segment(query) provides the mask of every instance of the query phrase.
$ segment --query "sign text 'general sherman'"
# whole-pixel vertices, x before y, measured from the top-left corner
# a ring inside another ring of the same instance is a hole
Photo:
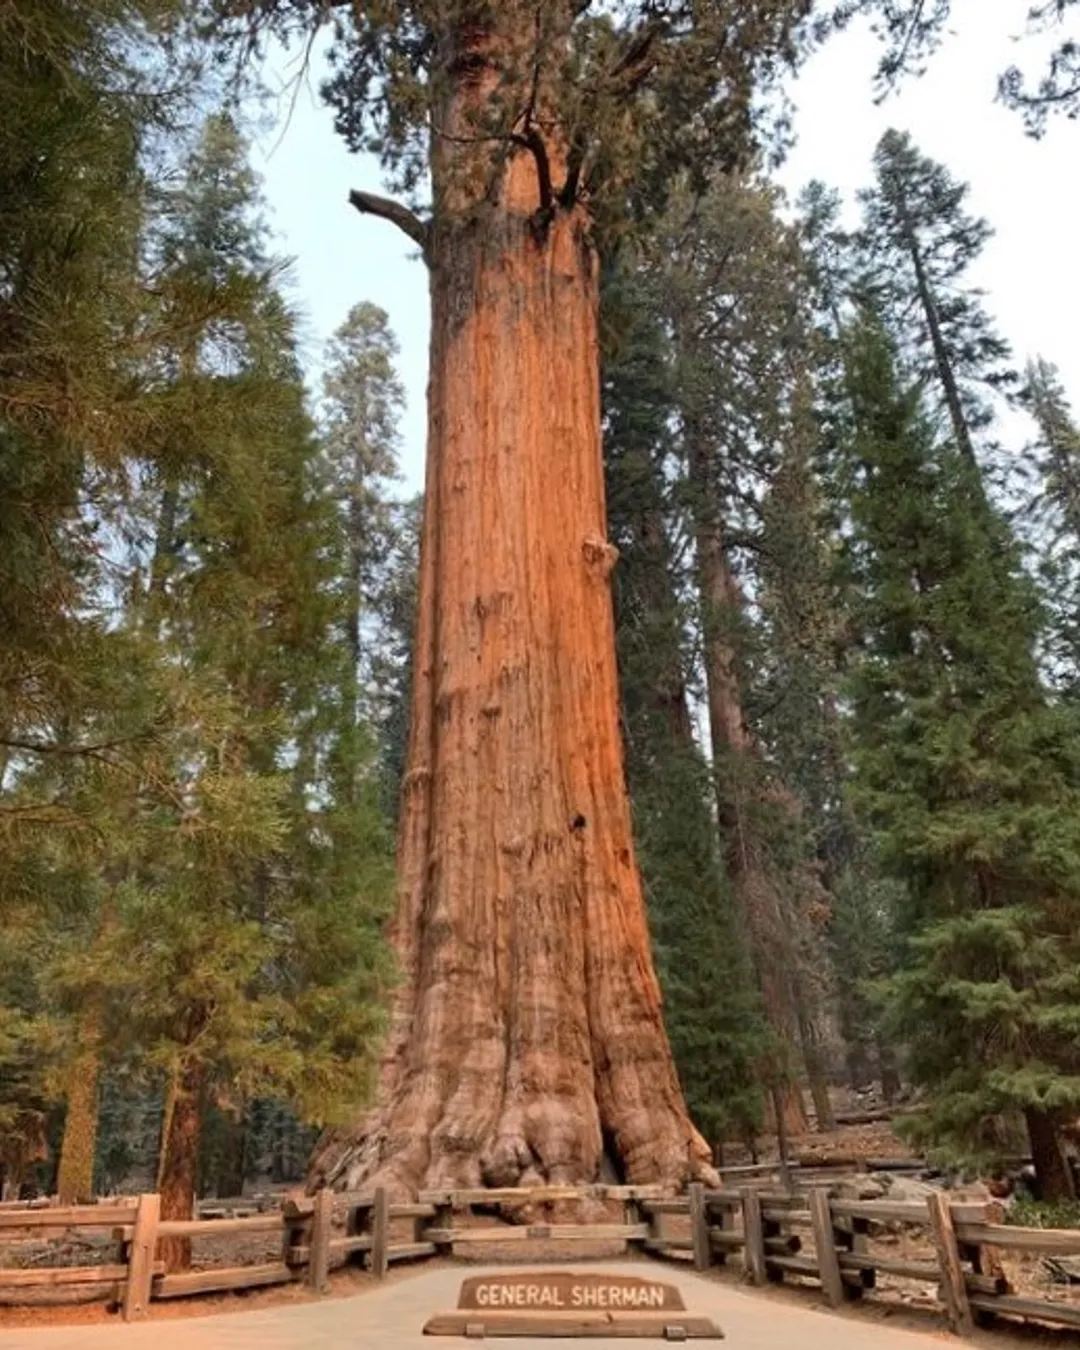
[[[459,1309],[571,1312],[604,1310],[645,1312],[682,1311],[686,1307],[676,1286],[643,1278],[595,1273],[549,1272],[471,1278],[463,1282],[458,1303]]]

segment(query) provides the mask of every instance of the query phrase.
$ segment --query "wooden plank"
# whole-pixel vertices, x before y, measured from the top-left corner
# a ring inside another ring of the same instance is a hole
[[[646,1239],[642,1246],[645,1251],[661,1258],[692,1263],[693,1259],[692,1245],[688,1240],[678,1239]]]
[[[918,1202],[856,1201],[841,1199],[831,1199],[830,1206],[834,1217],[861,1218],[884,1223],[907,1223],[924,1225],[928,1222],[926,1206]]]
[[[418,1241],[410,1243],[396,1244],[387,1247],[387,1258],[388,1262],[420,1259],[436,1255],[437,1249],[434,1243],[426,1241]]]
[[[724,1208],[734,1210],[740,1209],[743,1191],[731,1189],[707,1189],[705,1193],[705,1203],[708,1208]]]
[[[838,1264],[841,1271],[856,1271],[870,1270],[880,1273],[927,1281],[936,1284],[940,1281],[941,1273],[939,1265],[934,1261],[903,1260],[879,1257],[871,1254],[844,1251],[838,1253]]]
[[[827,1191],[815,1188],[810,1195],[810,1209],[819,1275],[827,1302],[833,1307],[841,1306],[844,1301],[844,1285],[838,1260],[832,1216]]]
[[[1047,1255],[1080,1254],[1080,1230],[1026,1228],[984,1223],[958,1223],[955,1228],[957,1239],[965,1244],[1029,1251]]]
[[[660,1185],[643,1185],[639,1186],[596,1184],[576,1187],[564,1186],[485,1188],[450,1190],[423,1190],[418,1195],[418,1202],[441,1206],[448,1205],[457,1210],[477,1205],[484,1206],[549,1203],[595,1199],[616,1201],[661,1199],[666,1192]]]
[[[580,1200],[586,1196],[588,1189],[565,1186],[548,1186],[550,1187],[471,1189],[444,1191],[421,1191],[418,1196],[419,1202],[435,1205],[448,1205],[457,1210],[475,1206],[548,1203]]]
[[[369,1260],[369,1268],[378,1280],[384,1278],[387,1270],[387,1248],[389,1240],[389,1200],[387,1191],[381,1187],[376,1190],[372,1212],[372,1242]]]
[[[123,1321],[137,1320],[146,1316],[149,1308],[158,1230],[160,1225],[160,1195],[155,1193],[140,1195],[137,1206],[132,1240],[130,1246],[123,1304]]]
[[[931,1235],[941,1270],[941,1291],[950,1328],[957,1334],[967,1336],[973,1335],[974,1325],[949,1202],[942,1192],[932,1192],[927,1198],[927,1210]]]
[[[647,1214],[687,1214],[689,1209],[689,1197],[670,1197],[665,1199],[651,1200],[645,1200],[638,1202],[642,1210]]]
[[[714,1226],[709,1229],[710,1241],[716,1253],[723,1254],[729,1251],[739,1251],[745,1246],[744,1234],[739,1230],[721,1228]]]
[[[390,1219],[427,1219],[434,1218],[436,1214],[436,1206],[429,1203],[418,1203],[416,1204],[391,1204],[390,1211]]]
[[[109,1204],[43,1208],[34,1210],[0,1211],[0,1230],[13,1229],[31,1229],[99,1228],[120,1225],[133,1226],[136,1210],[136,1201],[125,1205]]]
[[[281,1262],[268,1264],[206,1270],[167,1275],[155,1280],[153,1284],[153,1297],[158,1298],[182,1297],[207,1292],[254,1287],[290,1282],[298,1277],[298,1272]]]
[[[782,1272],[794,1273],[819,1279],[819,1270],[816,1260],[799,1256],[765,1256],[767,1268]]]
[[[709,1223],[704,1201],[704,1187],[700,1182],[693,1182],[688,1189],[688,1200],[695,1269],[701,1271],[708,1269],[712,1263],[712,1249],[709,1237]]]
[[[972,1307],[982,1312],[1012,1316],[1031,1321],[1054,1323],[1080,1329],[1080,1305],[1000,1295],[972,1294],[969,1301]]]
[[[92,1267],[0,1268],[0,1287],[22,1288],[31,1287],[55,1287],[68,1285],[89,1284],[124,1283],[128,1276],[128,1266],[121,1264],[112,1264]],[[159,1262],[152,1273],[161,1274],[164,1270],[164,1264]]]
[[[334,1207],[332,1190],[324,1187],[316,1193],[313,1214],[308,1265],[308,1287],[317,1293],[324,1292],[328,1285],[330,1249]]]
[[[569,1338],[637,1338],[663,1340],[720,1339],[723,1333],[708,1319],[677,1312],[666,1314],[648,1314],[597,1312],[552,1313],[545,1315],[494,1310],[465,1310],[437,1314],[427,1320],[422,1334],[482,1339],[486,1337]]]
[[[124,1286],[122,1282],[85,1282],[55,1286],[5,1287],[0,1284],[0,1307],[15,1307],[19,1308],[67,1306],[101,1303],[116,1305],[122,1300]]]
[[[771,1202],[762,1203],[762,1215],[765,1223],[811,1227],[812,1223],[810,1212],[804,1200],[798,1209],[787,1207],[780,1207]]]
[[[765,1283],[767,1276],[765,1260],[764,1233],[760,1199],[756,1193],[748,1189],[742,1194],[742,1205],[746,1271],[752,1283],[759,1285]]]
[[[518,1226],[511,1225],[489,1228],[454,1227],[450,1228],[429,1227],[425,1231],[425,1239],[437,1245],[446,1245],[460,1243],[509,1243],[533,1240],[584,1241],[632,1240],[642,1242],[651,1237],[649,1224],[613,1224],[561,1224]]]
[[[340,1238],[332,1238],[329,1244],[330,1253],[336,1255],[347,1255],[357,1252],[366,1252],[371,1249],[372,1241],[370,1234],[355,1234]]]
[[[287,1223],[282,1213],[267,1213],[250,1217],[216,1220],[189,1219],[185,1220],[162,1220],[157,1227],[159,1238],[172,1237],[199,1238],[239,1233],[281,1232]]]

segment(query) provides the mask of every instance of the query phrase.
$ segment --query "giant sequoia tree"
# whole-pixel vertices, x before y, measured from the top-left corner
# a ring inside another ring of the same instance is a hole
[[[676,170],[717,153],[735,157],[748,145],[756,82],[794,55],[794,30],[809,0],[749,0],[738,5],[667,0],[594,4],[587,0],[405,0],[356,6],[256,0],[225,5],[247,34],[262,23],[287,32],[333,15],[331,102],[350,147],[374,149],[404,191],[430,177],[431,205],[422,211],[356,191],[353,205],[397,224],[418,244],[431,271],[432,323],[428,461],[410,741],[400,824],[398,908],[394,930],[401,971],[376,1110],[349,1132],[324,1142],[313,1172],[334,1182],[506,1184],[595,1178],[605,1145],[633,1180],[676,1179],[708,1170],[708,1149],[688,1118],[666,1038],[631,836],[618,726],[617,687],[601,460],[597,328],[597,232],[631,216],[638,186],[655,195]]]

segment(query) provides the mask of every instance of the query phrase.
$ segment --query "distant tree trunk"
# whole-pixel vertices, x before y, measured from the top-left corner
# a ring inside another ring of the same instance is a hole
[[[799,1025],[800,1043],[815,1113],[817,1129],[824,1131],[834,1130],[836,1124],[829,1092],[827,1072],[817,1029],[800,1004]]]
[[[60,1204],[71,1205],[93,1198],[94,1167],[98,1127],[98,1089],[100,1073],[101,1038],[100,1009],[92,1007],[83,1015],[78,1029],[76,1053],[68,1069],[66,1089],[66,1114],[57,1179],[57,1193]]]
[[[789,1134],[805,1133],[808,1123],[801,1093],[790,1071],[799,1043],[799,1016],[793,981],[795,959],[782,901],[764,858],[753,814],[753,784],[757,775],[756,750],[744,718],[736,652],[730,629],[741,617],[741,598],[727,561],[710,450],[691,426],[688,436],[690,478],[696,486],[693,494],[698,585],[703,616],[704,658],[718,816],[723,837],[726,863],[737,903],[744,920],[753,966],[762,996],[766,1017],[783,1052],[784,1062],[778,1066],[780,1084],[768,1097],[782,1113],[784,1126]]]
[[[1077,1198],[1074,1176],[1063,1149],[1060,1131],[1065,1120],[1061,1113],[1028,1109],[1025,1114],[1034,1167],[1042,1199],[1046,1201],[1071,1201]]]
[[[205,1083],[205,1069],[201,1064],[193,1063],[181,1068],[176,1075],[171,1108],[168,1114],[159,1178],[161,1198],[161,1218],[166,1219],[187,1219],[193,1217],[197,1188],[198,1161]],[[167,1238],[160,1243],[160,1255],[169,1271],[187,1270],[191,1262],[191,1244],[189,1239]]]
[[[906,208],[901,208],[905,240],[915,275],[917,294],[930,338],[934,361],[943,392],[956,446],[974,472],[976,485],[983,496],[982,479],[968,422],[948,347],[941,329],[937,301],[930,284],[917,234],[908,216]]]
[[[897,1065],[896,1056],[892,1048],[884,1043],[879,1035],[876,1043],[879,1079],[884,1101],[890,1104],[899,1097],[902,1089],[902,1083]]]
[[[609,574],[616,554],[607,543],[600,438],[597,263],[586,209],[549,198],[546,177],[565,173],[554,133],[542,153],[510,145],[497,171],[468,114],[493,96],[500,77],[494,46],[515,38],[464,25],[444,36],[446,92],[432,158],[435,213],[428,241],[432,302],[428,452],[410,741],[399,837],[399,897],[393,934],[401,969],[376,1109],[353,1129],[324,1138],[308,1179],[352,1187],[382,1183],[401,1193],[429,1186],[592,1181],[598,1177],[605,1137],[629,1181],[678,1181],[711,1174],[707,1145],[688,1119],[664,1027],[624,784]]]

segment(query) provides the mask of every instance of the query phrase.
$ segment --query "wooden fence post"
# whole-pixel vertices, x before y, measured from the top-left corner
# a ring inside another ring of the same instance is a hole
[[[133,1235],[128,1258],[128,1272],[123,1301],[123,1317],[126,1322],[146,1316],[150,1302],[160,1210],[160,1194],[141,1194],[137,1203]]]
[[[377,1279],[384,1279],[388,1266],[389,1218],[389,1205],[388,1194],[385,1188],[381,1187],[375,1190],[372,1212],[372,1243],[370,1255],[370,1269]]]
[[[714,1211],[716,1218],[715,1226],[724,1232],[735,1232],[737,1227],[736,1220],[736,1209],[727,1204],[717,1206]],[[712,1251],[712,1259],[714,1264],[721,1265],[727,1264],[728,1248],[722,1246]],[[711,1218],[708,1205],[706,1207],[707,1217]]]
[[[324,1187],[317,1192],[314,1198],[314,1208],[311,1231],[309,1256],[308,1285],[315,1293],[322,1293],[328,1286],[330,1247],[332,1227],[334,1198],[332,1190]]]
[[[447,1195],[444,1199],[441,1195],[435,1202],[435,1214],[431,1222],[431,1227],[437,1231],[449,1231],[453,1229],[455,1220],[455,1213],[452,1202],[452,1195]],[[453,1244],[444,1240],[435,1243],[437,1256],[451,1256],[453,1252]],[[425,1231],[424,1237],[428,1238]]]
[[[844,1287],[837,1252],[830,1205],[827,1190],[819,1187],[810,1191],[809,1200],[813,1233],[818,1266],[823,1291],[830,1306],[837,1307],[844,1303]]]
[[[623,1205],[623,1222],[627,1225],[637,1225],[643,1221],[643,1215],[647,1220],[649,1228],[650,1237],[655,1238],[659,1236],[659,1228],[658,1217],[653,1214],[644,1215],[642,1208],[636,1195],[632,1194],[624,1198]],[[645,1244],[629,1239],[624,1244],[627,1250],[641,1249]]]
[[[699,1181],[689,1184],[688,1194],[689,1213],[693,1246],[694,1266],[696,1270],[701,1271],[708,1269],[713,1261],[709,1231],[709,1225],[705,1202],[704,1186]]]
[[[746,1188],[742,1193],[742,1210],[745,1242],[744,1255],[746,1272],[753,1284],[760,1285],[766,1281],[766,1273],[764,1235],[760,1198],[756,1192]]]
[[[974,1325],[952,1217],[949,1199],[943,1192],[933,1191],[927,1197],[930,1230],[937,1255],[941,1274],[941,1291],[950,1328],[957,1334],[967,1336],[973,1335]]]

